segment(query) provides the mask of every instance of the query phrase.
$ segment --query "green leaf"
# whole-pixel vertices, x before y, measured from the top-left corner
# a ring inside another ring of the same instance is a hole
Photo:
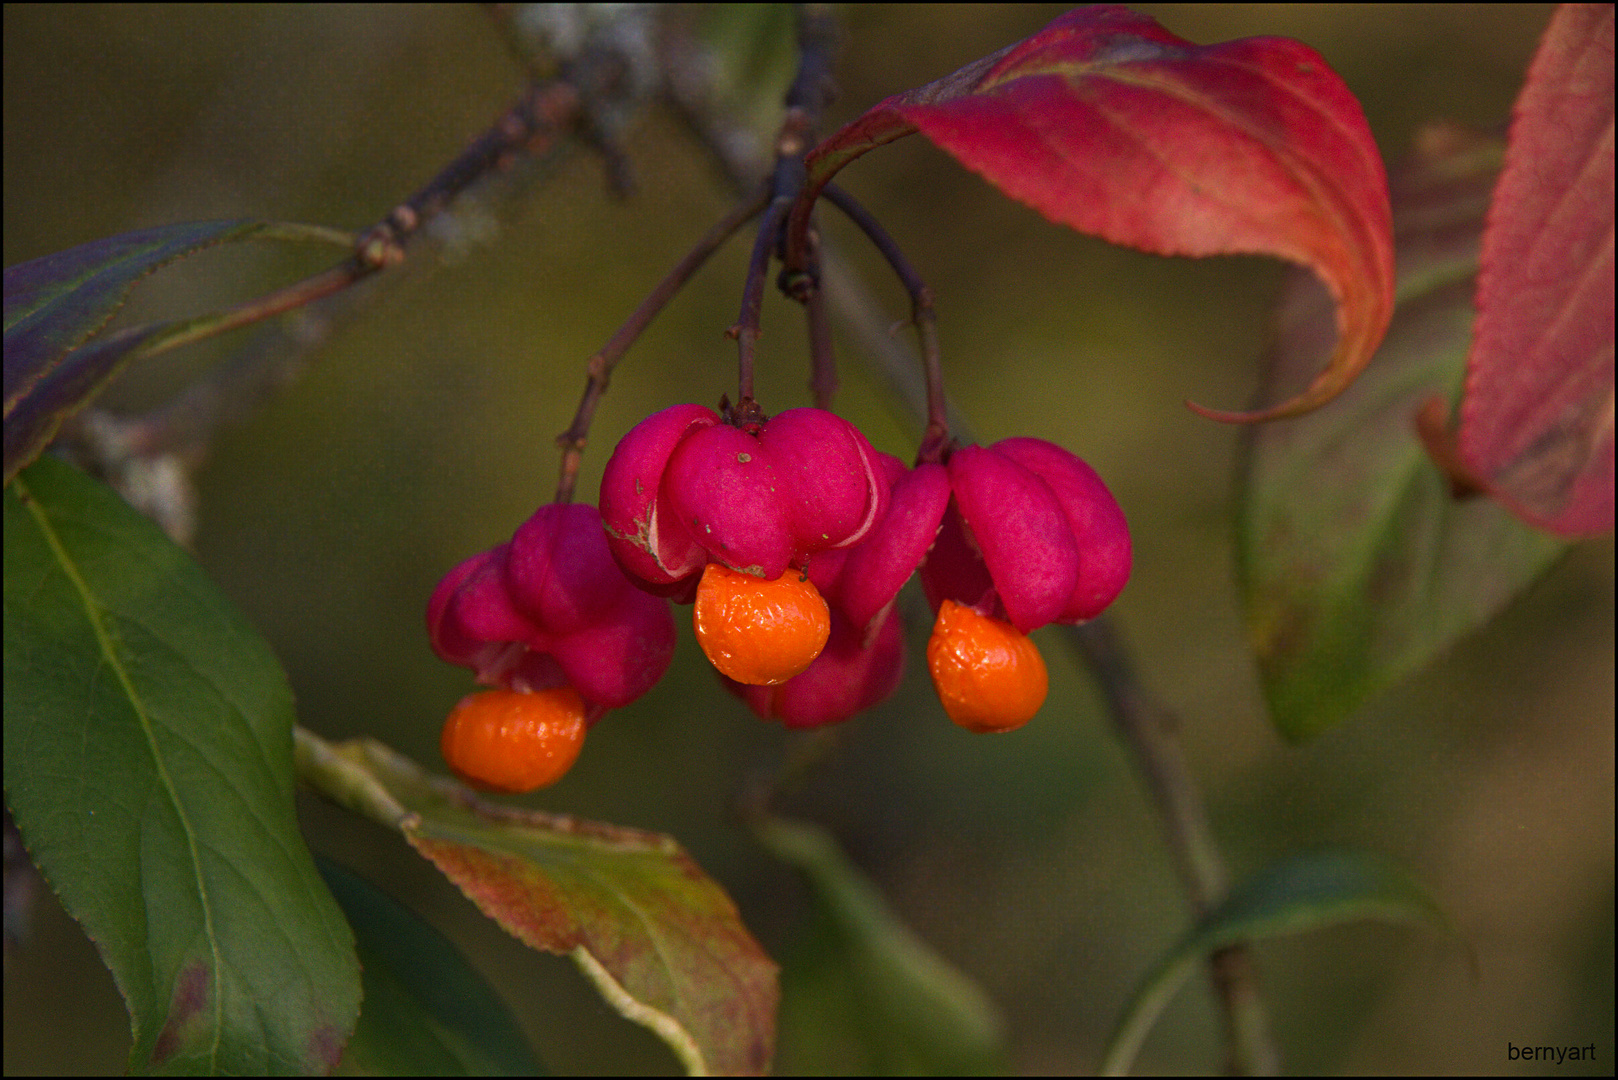
[[[321,873],[354,930],[363,972],[364,1006],[354,1033],[345,1050],[340,1072],[370,1075],[543,1075],[544,1071],[504,1002],[446,938],[408,909],[351,872],[327,860],[316,859]]]
[[[976,984],[936,953],[895,916],[871,882],[852,865],[831,836],[816,825],[764,817],[753,823],[754,833],[771,854],[803,871],[812,886],[816,910],[816,933],[784,971],[783,1046],[792,1045],[799,1057],[783,1064],[795,1072],[882,1075],[980,1075],[1006,1072],[1003,1026],[998,1011]]]
[[[571,956],[614,1009],[662,1037],[691,1073],[758,1074],[767,1071],[774,1051],[777,967],[747,931],[731,899],[671,838],[654,833],[492,805],[453,780],[432,776],[375,740],[363,739],[330,746],[300,731],[300,770],[309,783],[329,796],[399,830],[488,916],[530,947]]]
[[[242,220],[230,220],[165,226],[107,238],[10,267],[4,271],[4,473],[6,483],[45,448],[63,421],[87,402],[127,361],[172,339],[205,337],[220,321],[217,315],[135,327],[88,345],[123,304],[136,281],[177,260],[218,244],[257,238],[351,244],[350,237],[321,227]]]
[[[1252,429],[1248,434],[1237,551],[1250,636],[1274,723],[1286,737],[1302,741],[1342,722],[1373,695],[1428,663],[1437,653],[1489,620],[1551,564],[1565,545],[1527,528],[1488,500],[1455,501],[1415,434],[1414,417],[1427,397],[1457,393],[1463,378],[1473,316],[1471,304],[1484,211],[1501,158],[1499,144],[1436,131],[1423,141],[1421,154],[1392,177],[1399,289],[1394,319],[1380,351],[1359,379],[1331,406],[1305,417]],[[1335,336],[1331,300],[1307,278],[1296,279],[1283,304],[1263,394],[1267,400],[1310,376]]]
[[[184,552],[103,486],[49,457],[25,470],[4,495],[4,774],[8,801],[30,852],[70,913],[81,922],[111,971],[131,1013],[133,1072],[323,1072],[336,1063],[358,1013],[359,979],[351,933],[316,871],[294,820],[290,690],[270,648]]]
[[[1361,853],[1323,851],[1296,857],[1267,867],[1237,888],[1169,951],[1139,984],[1109,1041],[1100,1072],[1104,1075],[1123,1075],[1134,1061],[1147,1034],[1180,987],[1208,955],[1227,946],[1348,922],[1366,920],[1425,926],[1446,933],[1455,932],[1444,913],[1403,870]]]

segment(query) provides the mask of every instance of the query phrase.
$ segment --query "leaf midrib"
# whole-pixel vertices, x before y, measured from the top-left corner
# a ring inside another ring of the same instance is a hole
[[[83,609],[107,666],[114,672],[137,718],[160,781],[184,833],[204,922],[204,933],[209,946],[213,979],[213,1039],[209,1057],[210,1071],[216,1071],[223,1027],[222,1006],[223,997],[218,979],[222,964],[207,885],[201,867],[197,834],[157,746],[152,721],[117,650],[106,624],[106,608],[98,602],[93,591],[78,569],[40,500],[32,495],[25,480],[20,476],[14,480],[22,505],[28,509],[63,573],[79,595]]]

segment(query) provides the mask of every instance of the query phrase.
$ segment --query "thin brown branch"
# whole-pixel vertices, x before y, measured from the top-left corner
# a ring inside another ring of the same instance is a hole
[[[353,288],[385,269],[399,265],[427,223],[444,213],[469,189],[520,160],[556,151],[581,122],[581,95],[564,79],[529,85],[520,98],[434,178],[358,237],[354,256],[337,267],[238,306],[221,322],[214,317],[196,321],[194,334],[182,332],[162,341],[162,350],[285,312],[291,316],[264,330],[162,407],[135,417],[118,417],[97,409],[84,410],[62,432],[87,463],[168,528],[180,543],[189,543],[189,472],[203,459],[218,429],[243,417],[299,375],[311,355],[338,328],[354,318],[369,290]],[[152,487],[139,478],[153,472],[169,478],[157,489],[171,494],[146,498],[140,492]]]
[[[217,427],[241,417],[270,393],[294,379],[308,353],[328,338],[331,327],[346,318],[340,310],[354,307],[352,287],[382,269],[398,265],[423,226],[448,208],[455,197],[491,171],[509,166],[515,155],[550,151],[572,123],[578,96],[562,85],[533,86],[485,132],[426,185],[358,237],[355,255],[336,267],[230,309],[222,322],[215,318],[196,321],[196,333],[170,335],[149,356],[298,308],[300,317],[292,336],[272,330],[254,340],[162,407],[140,417],[113,419],[94,411],[84,414],[85,424],[120,428],[123,437],[116,442],[126,453],[150,456],[173,454],[193,463],[201,458]],[[117,472],[118,462],[102,462],[103,471]]]
[[[560,137],[577,128],[582,121],[581,96],[571,83],[560,80],[530,84],[516,103],[507,109],[492,125],[428,183],[388,213],[384,219],[362,234],[356,246],[360,259],[375,268],[395,265],[404,258],[407,243],[422,227],[447,208],[454,198],[491,172],[508,167],[518,154],[533,156],[549,150]]]
[[[214,337],[293,310],[339,293],[374,271],[355,257],[342,264],[272,292],[226,309],[219,313],[192,320],[163,335],[158,343],[135,352],[135,358],[151,358],[188,344]]]
[[[812,129],[817,129],[825,111],[835,99],[837,91],[832,72],[840,37],[839,21],[831,4],[800,4],[798,8],[797,44],[800,63],[785,97],[786,108],[803,110],[810,119]]]
[[[1206,813],[1205,801],[1185,759],[1175,715],[1146,691],[1109,616],[1104,615],[1082,626],[1064,628],[1068,640],[1087,665],[1101,690],[1117,730],[1130,748],[1158,810],[1176,869],[1195,916],[1201,918],[1223,901],[1228,890],[1228,876]],[[1209,959],[1210,977],[1225,1011],[1231,1071],[1241,1074],[1271,1075],[1279,1072],[1280,1063],[1249,949],[1242,945],[1216,951]]]

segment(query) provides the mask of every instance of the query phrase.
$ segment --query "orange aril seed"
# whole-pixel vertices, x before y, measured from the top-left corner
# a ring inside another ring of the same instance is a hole
[[[1048,690],[1048,674],[1042,657],[1032,641],[1008,623],[984,615],[946,598],[942,603],[927,648],[927,657],[935,688],[948,716],[959,726],[975,732],[1004,732],[1014,730],[1031,719],[1042,705]]]
[[[777,685],[805,670],[825,647],[830,633],[830,610],[813,583],[793,568],[773,581],[734,571],[719,563],[707,564],[696,592],[693,620],[697,640],[713,666],[735,682],[766,686]]]
[[[577,691],[568,686],[533,692],[494,690],[467,695],[450,711],[441,735],[441,753],[453,771],[466,782],[482,790],[505,793],[523,793],[555,783],[571,768],[580,753],[585,733],[585,704]]]

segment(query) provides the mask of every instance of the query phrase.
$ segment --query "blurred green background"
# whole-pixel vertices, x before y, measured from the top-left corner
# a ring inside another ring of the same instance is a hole
[[[1132,522],[1136,575],[1114,611],[1150,685],[1180,714],[1187,751],[1236,876],[1295,851],[1336,844],[1383,852],[1416,871],[1478,951],[1480,980],[1454,945],[1409,931],[1359,925],[1263,945],[1256,952],[1289,1068],[1303,1072],[1581,1071],[1508,1063],[1507,1044],[1597,1044],[1596,1072],[1610,1073],[1613,1047],[1613,551],[1611,539],[1578,547],[1499,621],[1317,743],[1289,748],[1268,728],[1245,642],[1230,558],[1235,431],[1194,417],[1181,401],[1240,408],[1251,395],[1280,266],[1261,259],[1160,260],[1069,233],[1001,196],[917,138],[864,158],[839,180],[877,212],[936,291],[949,391],[984,441],[1025,433],[1063,443],[1105,475]],[[715,171],[671,114],[651,109],[625,139],[640,187],[626,202],[608,196],[599,160],[574,153],[478,242],[388,290],[287,389],[219,439],[200,474],[199,560],[272,642],[292,678],[303,723],[329,739],[370,733],[435,767],[440,719],[471,683],[428,651],[421,613],[434,583],[453,563],[506,537],[554,487],[554,436],[570,422],[586,360],[730,199]],[[521,75],[476,7],[7,6],[4,14],[5,264],[147,225],[239,215],[363,227],[421,184],[510,103]],[[1126,993],[1188,918],[1152,813],[1085,676],[1053,637],[1044,641],[1053,690],[1042,715],[1014,737],[974,737],[947,723],[918,665],[919,623],[902,692],[852,724],[839,754],[790,807],[829,826],[920,935],[982,984],[1005,1013],[1018,1072],[1091,1071]],[[673,672],[650,695],[597,726],[574,773],[527,804],[672,833],[729,889],[767,949],[786,956],[801,933],[806,894],[793,872],[766,859],[728,816],[738,788],[794,741],[722,692],[685,632]],[[1496,125],[1506,117],[1549,7],[1145,5],[1167,28],[1198,42],[1280,33],[1318,47],[1361,99],[1386,158],[1396,160],[1426,119]],[[521,949],[391,835],[305,799],[311,841],[444,927],[502,992],[555,1072],[659,1073],[676,1067],[660,1044],[604,1007],[566,960]],[[128,1046],[127,1017],[92,947],[46,893],[5,973],[6,1072],[120,1072]],[[663,404],[734,395],[734,347],[720,336],[736,316],[747,242],[719,255],[620,366],[597,418],[579,489],[590,497],[613,441]],[[848,7],[833,123],[1038,30],[1061,6]],[[319,267],[319,257],[258,247],[197,260],[141,292],[131,314],[184,314],[245,296]],[[792,22],[786,12],[703,13],[736,73],[769,88],[753,114],[769,124]],[[1179,997],[1144,1049],[1142,1071],[1212,1071],[1223,1064],[1218,1017],[1200,980]],[[771,412],[809,401],[798,311],[767,300],[758,395]],[[882,449],[909,458],[918,426],[871,379],[845,341],[840,407]],[[238,338],[138,366],[100,400],[119,409],[152,407],[240,342]],[[847,227],[825,215],[896,321],[908,303]],[[816,1049],[785,1039],[781,1068],[815,1069]]]

